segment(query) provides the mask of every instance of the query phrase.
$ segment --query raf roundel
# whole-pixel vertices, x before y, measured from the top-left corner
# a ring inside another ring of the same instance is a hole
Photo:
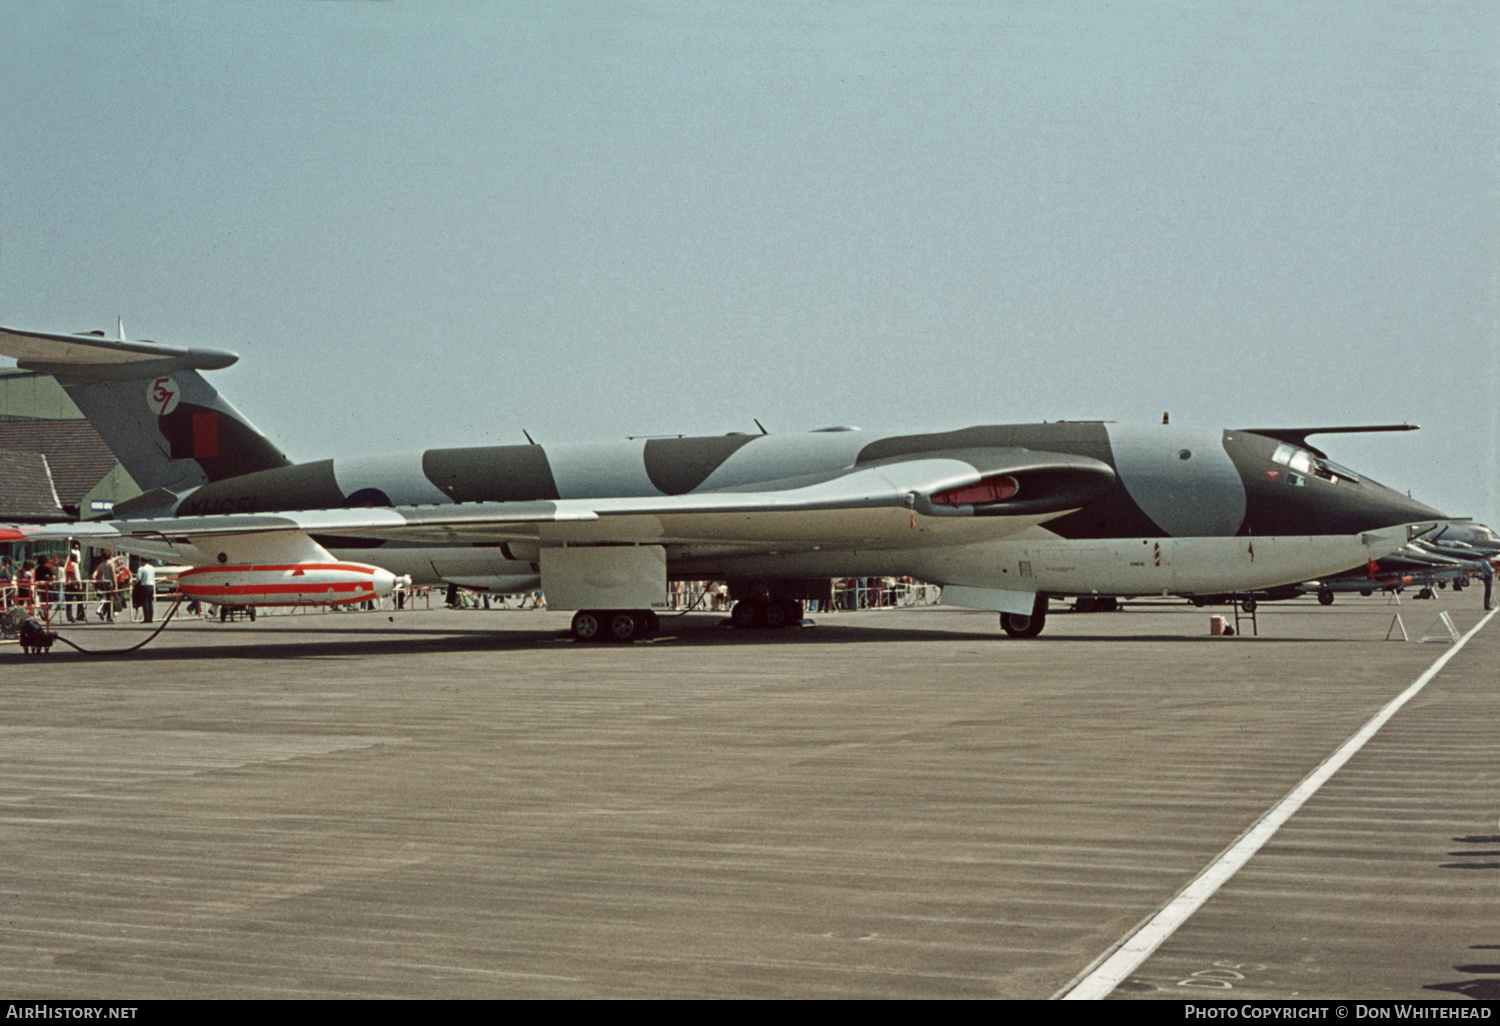
[[[150,381],[147,390],[147,403],[153,413],[158,416],[165,416],[176,410],[180,397],[180,389],[175,381],[170,377],[161,377]]]

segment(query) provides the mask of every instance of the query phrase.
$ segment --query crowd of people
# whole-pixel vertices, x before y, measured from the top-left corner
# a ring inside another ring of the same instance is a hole
[[[126,556],[102,552],[97,557],[92,572],[88,572],[80,546],[75,542],[64,557],[44,553],[16,565],[10,556],[0,557],[0,610],[19,607],[50,620],[53,614],[62,614],[68,623],[85,623],[91,619],[110,623],[129,606],[142,610],[144,620],[150,622],[154,615],[154,566],[143,562],[139,576],[132,570]]]
[[[826,592],[804,599],[806,611],[810,613],[824,613],[842,610],[851,611],[909,605],[931,604],[936,601],[937,588],[923,584],[910,577],[830,578]],[[726,611],[733,605],[727,584],[713,581],[670,581],[668,587],[668,606],[675,610]]]

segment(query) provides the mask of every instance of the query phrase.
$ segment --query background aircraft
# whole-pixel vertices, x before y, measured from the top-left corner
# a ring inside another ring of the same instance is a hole
[[[114,521],[11,529],[0,538],[68,537],[195,566],[180,578],[183,592],[225,605],[354,601],[389,592],[399,578],[506,592],[542,586],[552,608],[573,609],[576,637],[628,639],[653,630],[669,578],[728,580],[739,625],[778,626],[800,618],[803,598],[823,592],[830,577],[907,575],[943,585],[945,603],[999,611],[1005,631],[1024,638],[1041,632],[1049,596],[1201,595],[1282,587],[1380,558],[1441,525],[1444,514],[1333,463],[1305,440],[1318,432],[1406,430],[1411,426],[1229,430],[1085,422],[984,426],[930,434],[871,433],[844,427],[801,434],[639,439],[595,444],[488,446],[293,464],[199,373],[232,365],[234,353],[0,328],[0,350],[26,368],[54,374],[146,493],[116,507]]]
[[[1386,556],[1369,562],[1366,567],[1304,583],[1297,587],[1298,593],[1316,593],[1323,604],[1332,604],[1337,593],[1357,593],[1368,596],[1377,591],[1401,591],[1408,587],[1418,587],[1417,598],[1430,598],[1434,587],[1445,587],[1450,582],[1458,591],[1482,571],[1482,564],[1500,556],[1500,538],[1486,525],[1450,523]]]

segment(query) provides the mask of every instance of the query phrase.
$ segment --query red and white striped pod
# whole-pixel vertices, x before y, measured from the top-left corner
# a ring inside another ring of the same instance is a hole
[[[196,568],[179,575],[179,589],[185,596],[222,605],[239,606],[243,605],[266,606],[312,604],[336,605],[360,602],[386,595],[392,591],[396,578],[386,570],[366,564],[336,562],[269,565],[226,565]]]

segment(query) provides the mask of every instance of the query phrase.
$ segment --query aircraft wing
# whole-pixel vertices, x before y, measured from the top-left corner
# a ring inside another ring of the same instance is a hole
[[[169,545],[203,539],[282,532],[414,542],[499,542],[521,540],[582,544],[753,543],[778,550],[826,545],[877,545],[886,540],[909,543],[920,525],[924,533],[946,536],[981,521],[987,537],[998,537],[1083,506],[1115,481],[1113,468],[1089,457],[1021,450],[986,450],[977,455],[895,460],[772,487],[675,495],[515,502],[488,502],[136,519],[0,528],[0,540],[42,540],[76,538],[101,548],[131,539]]]

